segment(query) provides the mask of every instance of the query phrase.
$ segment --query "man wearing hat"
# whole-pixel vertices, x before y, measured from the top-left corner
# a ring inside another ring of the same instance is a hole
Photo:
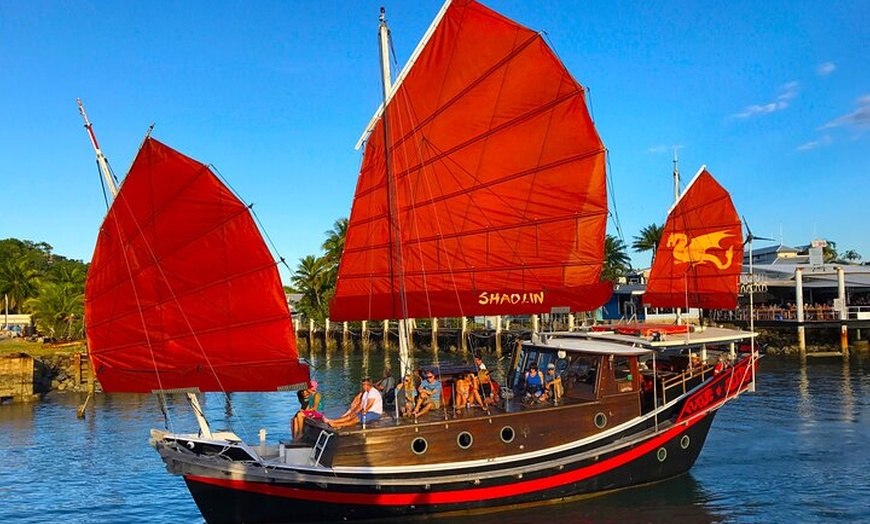
[[[545,377],[545,386],[544,391],[540,399],[541,402],[547,401],[552,399],[557,404],[563,394],[562,382],[560,376],[556,375],[556,368],[555,363],[552,362],[547,365],[547,373]]]

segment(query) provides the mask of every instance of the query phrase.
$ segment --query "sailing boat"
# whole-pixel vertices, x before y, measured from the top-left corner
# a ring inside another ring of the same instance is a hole
[[[609,299],[612,284],[600,281],[606,216],[605,150],[587,110],[583,91],[538,34],[471,0],[447,1],[395,84],[386,66],[386,21],[381,17],[384,103],[369,127],[331,315],[336,320],[537,313],[565,307],[576,311],[594,309]],[[339,430],[320,420],[306,419],[301,439],[257,448],[230,436],[152,432],[152,441],[171,472],[182,476],[207,522],[299,522],[403,518],[546,503],[665,479],[686,472],[696,460],[717,409],[749,387],[755,358],[734,356],[726,369],[703,364],[660,371],[659,353],[664,347],[691,347],[700,341],[657,341],[640,336],[628,343],[591,332],[544,334],[516,349],[500,403],[487,409],[450,405],[455,380],[470,369],[429,368],[441,375],[445,405],[415,420],[386,414],[377,421]],[[550,397],[525,396],[524,371],[533,363],[559,379]],[[751,334],[721,335],[714,339],[725,356],[728,343]],[[405,346],[400,363],[405,370],[412,369]]]

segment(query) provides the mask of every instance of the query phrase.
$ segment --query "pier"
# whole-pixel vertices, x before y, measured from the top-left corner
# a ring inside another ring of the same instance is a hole
[[[493,317],[483,324],[476,324],[463,317],[455,318],[410,319],[411,335],[409,342],[412,347],[427,347],[435,349],[457,350],[462,352],[482,350],[501,356],[506,348],[509,352],[519,340],[528,339],[540,321],[536,316],[531,316],[526,323],[505,321],[500,317]],[[381,349],[398,347],[398,323],[390,320],[334,323],[328,320],[319,325],[312,321],[302,322],[296,320],[294,324],[298,343],[306,345],[309,350],[317,346],[326,348],[343,347],[369,348],[376,347]],[[555,329],[573,329],[573,321],[554,320],[547,323]]]

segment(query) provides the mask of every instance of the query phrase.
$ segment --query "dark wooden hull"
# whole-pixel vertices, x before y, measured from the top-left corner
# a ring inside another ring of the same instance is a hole
[[[320,487],[302,484],[258,482],[190,476],[184,478],[205,519],[210,523],[315,522],[419,517],[435,514],[467,513],[485,509],[509,509],[513,507],[561,500],[664,480],[684,473],[691,468],[701,450],[716,411],[685,425],[677,425],[628,447],[576,462],[568,466],[545,469],[532,474],[497,477],[476,485],[472,478],[437,486],[409,485],[398,487],[358,486],[351,489],[324,484]]]
[[[165,434],[154,442],[170,472],[183,476],[199,509],[209,523],[320,522],[411,518],[501,510],[566,500],[663,480],[688,472],[699,455],[718,408],[750,387],[753,359],[746,358],[719,376],[710,376],[679,399],[652,412],[626,419],[615,407],[599,401],[573,406],[559,406],[526,413],[508,413],[352,431],[334,435],[333,456],[322,463],[267,461],[246,445]],[[429,438],[432,446],[448,449],[411,459],[403,449],[416,434]],[[516,437],[503,448],[485,443],[487,430],[496,435],[505,424],[516,428]],[[457,452],[456,433],[464,431],[476,432],[475,443],[465,455]],[[605,427],[590,429],[587,420],[604,411],[611,417]],[[391,441],[394,454],[386,453]],[[553,417],[547,424],[540,422],[548,416]]]

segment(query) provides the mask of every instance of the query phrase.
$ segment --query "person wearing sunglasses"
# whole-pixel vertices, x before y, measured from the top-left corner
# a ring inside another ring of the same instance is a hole
[[[441,382],[436,379],[434,372],[428,371],[426,374],[426,378],[421,384],[418,390],[418,398],[416,407],[413,413],[415,418],[425,414],[432,409],[439,409],[441,406]]]

